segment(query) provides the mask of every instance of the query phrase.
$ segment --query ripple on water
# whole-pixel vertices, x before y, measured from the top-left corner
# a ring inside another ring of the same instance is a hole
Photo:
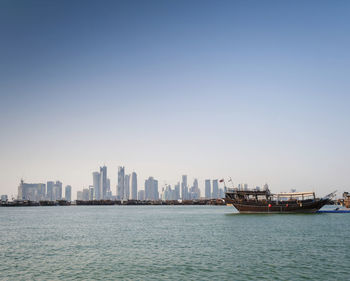
[[[349,247],[350,243],[348,239],[350,216],[346,214],[300,215],[232,215],[232,209],[227,207],[200,206],[98,206],[70,207],[8,208],[0,208],[0,262],[1,279],[14,280],[192,280],[342,280],[348,279],[347,269],[350,265]]]

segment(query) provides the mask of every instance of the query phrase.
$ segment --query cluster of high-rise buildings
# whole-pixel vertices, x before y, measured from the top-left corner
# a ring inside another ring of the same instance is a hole
[[[53,201],[62,200],[71,201],[71,191],[72,189],[70,185],[66,185],[64,192],[65,191],[64,197],[62,190],[62,182],[58,181],[54,182],[55,181],[48,181],[46,184],[42,183],[25,183],[22,179],[18,188],[18,194],[17,199],[20,200],[41,201]]]
[[[77,200],[81,200],[85,201],[92,200],[196,200],[201,198],[201,194],[199,186],[198,180],[194,179],[193,183],[190,187],[188,184],[187,175],[183,175],[180,182],[176,183],[173,188],[169,185],[165,185],[159,193],[159,183],[153,176],[145,180],[144,187],[143,189],[138,190],[138,184],[137,175],[134,171],[130,174],[125,173],[125,167],[121,166],[118,169],[118,175],[115,195],[113,195],[110,186],[110,180],[107,176],[107,167],[104,166],[100,168],[100,172],[92,172],[93,185],[88,186],[90,187],[77,192]],[[206,189],[205,196],[206,199],[215,199],[224,197],[224,190],[219,188],[217,179],[212,181],[213,188],[211,192],[211,180],[206,180],[205,185]]]
[[[100,167],[100,172],[97,171],[92,173],[93,183],[90,187],[77,192],[77,200],[82,200],[86,201],[91,200],[137,200],[137,175],[134,171],[130,174],[125,174],[125,167],[118,167],[118,179],[116,187],[116,191],[115,195],[113,195],[110,184],[110,180],[107,176],[107,166]]]
[[[187,175],[183,175],[182,178],[181,182],[178,182],[172,190],[171,185],[167,185],[162,189],[161,198],[163,200],[193,200],[200,199],[201,195],[199,187],[198,181],[199,180],[195,179],[191,187],[188,186],[187,177]]]
[[[93,185],[89,185],[89,189],[85,189],[82,191],[83,197],[84,198],[80,198],[77,200],[97,200],[110,199],[112,195],[111,189],[110,186],[110,180],[107,176],[107,168],[108,167],[104,166],[100,168],[100,172],[96,171],[92,173],[92,175]],[[78,191],[77,196],[78,197],[79,196],[79,192]]]
[[[111,187],[111,182],[107,175],[107,166],[102,166],[99,170],[92,173],[92,185],[77,192],[77,200],[89,201],[90,200],[196,200],[201,198],[210,199],[224,198],[224,190],[220,188],[217,179],[211,180],[209,179],[205,180],[205,196],[201,196],[198,180],[194,179],[193,183],[190,187],[188,183],[187,175],[183,175],[180,181],[172,187],[171,185],[165,185],[159,193],[159,181],[152,177],[145,180],[143,189],[138,190],[138,181],[136,172],[128,173],[125,172],[125,167],[122,166],[118,168],[117,182],[114,196]],[[72,189],[70,185],[65,186],[65,193],[63,197],[62,182],[58,181],[48,181],[46,184],[42,183],[36,183],[32,184],[26,183],[22,180],[18,188],[18,200],[25,200],[37,201],[46,200],[51,201],[64,200],[71,201],[72,197],[71,195]]]
[[[206,179],[205,182],[205,198],[210,199],[208,198],[213,199],[224,198],[224,189],[220,188],[219,189],[218,179],[213,180],[211,181],[210,179]]]
[[[137,200],[137,185],[138,187],[137,178],[137,174],[133,171],[132,174],[125,174],[125,167],[119,167],[118,170],[118,180],[116,188],[116,199],[119,200]]]
[[[239,190],[243,190],[246,191],[250,188],[248,188],[248,184],[244,183],[246,184],[241,183],[240,185],[239,183],[237,189]],[[252,188],[252,190],[260,191],[261,187],[259,186],[254,187],[256,188]],[[269,189],[269,187],[267,183],[265,185],[264,183],[263,190],[265,190]],[[293,192],[292,190],[291,192]]]

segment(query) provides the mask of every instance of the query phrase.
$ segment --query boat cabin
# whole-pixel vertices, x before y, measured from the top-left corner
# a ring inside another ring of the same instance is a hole
[[[268,189],[263,191],[253,190],[247,190],[229,189],[226,195],[228,198],[241,201],[273,201],[280,202],[285,201],[289,202],[294,201],[302,201],[309,200],[311,201],[316,199],[314,192],[300,192],[284,193],[280,193],[272,194]]]

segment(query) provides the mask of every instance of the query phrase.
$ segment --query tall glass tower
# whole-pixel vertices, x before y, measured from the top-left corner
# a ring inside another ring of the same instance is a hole
[[[95,195],[94,193],[94,198],[95,200],[99,200],[101,199],[100,188],[100,173],[98,172],[93,172],[93,181],[94,191]]]
[[[123,200],[124,198],[124,190],[125,178],[124,180],[125,174],[125,167],[119,167],[118,170],[118,182],[116,192],[116,198],[119,200]]]
[[[182,178],[181,188],[181,192],[182,200],[186,200],[189,199],[188,196],[188,190],[187,179],[187,175],[183,175]]]
[[[107,197],[107,192],[108,188],[107,183],[107,167],[105,166],[101,167],[100,168],[100,189],[101,199],[106,199]]]
[[[212,198],[215,199],[219,198],[219,193],[218,184],[218,180],[216,179],[217,180],[213,180],[213,189]]]
[[[137,200],[137,175],[134,171],[132,174],[131,181],[131,189],[132,187],[131,195],[131,199],[136,200]]]
[[[210,179],[206,179],[208,180],[205,180],[205,197],[206,199],[210,199],[211,197],[211,183]]]

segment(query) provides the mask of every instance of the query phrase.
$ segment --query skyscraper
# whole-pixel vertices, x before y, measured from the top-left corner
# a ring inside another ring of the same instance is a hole
[[[170,185],[166,185],[162,190],[161,198],[163,201],[172,200],[176,200],[175,197],[175,190],[171,189],[171,186]]]
[[[100,168],[100,189],[101,199],[106,199],[107,197],[107,167],[105,166],[101,167]]]
[[[107,178],[107,186],[106,199],[110,199],[108,200],[112,199],[112,192],[110,186],[110,180],[111,179]]]
[[[211,183],[210,179],[206,179],[205,182],[205,197],[206,199],[210,199],[211,197]]]
[[[175,188],[175,200],[179,200],[181,198],[180,195],[180,183],[179,182],[175,185],[174,190]]]
[[[130,175],[125,175],[124,180],[124,197],[122,197],[126,200],[129,200],[130,198]]]
[[[77,191],[77,200],[83,200],[83,191]]]
[[[193,185],[190,190],[189,195],[189,199],[193,200],[195,199],[199,199],[200,197],[200,191],[198,183],[198,180],[196,179],[194,179]]]
[[[110,187],[110,180],[111,179],[107,178],[107,199],[111,199],[112,195]]]
[[[149,177],[145,182],[145,199],[148,200],[159,200],[158,183],[159,182],[152,177]]]
[[[220,188],[219,191],[219,198],[224,199],[225,198],[225,194],[224,189]]]
[[[124,187],[125,167],[119,167],[118,170],[118,182],[116,192],[116,198],[119,200],[123,200],[124,198]]]
[[[94,199],[96,200],[100,200],[101,199],[100,194],[100,173],[98,172],[93,172],[93,182],[95,197]]]
[[[55,185],[54,183],[53,191],[54,197],[54,201],[59,200],[63,199],[62,198],[62,182],[58,181],[56,181]]]
[[[137,175],[134,171],[132,174],[131,181],[131,189],[132,187],[131,195],[131,199],[136,200],[137,200]]]
[[[67,185],[65,188],[65,200],[69,202],[71,201],[71,189],[72,189],[70,185]]]
[[[90,185],[89,188],[89,200],[94,200],[94,186]]]
[[[87,201],[89,201],[89,189],[88,188],[84,188],[82,192],[82,200]]]
[[[40,184],[39,191],[38,197],[39,195],[39,200],[45,200],[46,194],[46,184],[42,184],[44,183]]]
[[[188,192],[187,179],[187,175],[183,175],[182,177],[181,190],[181,194],[182,200],[186,200],[189,199],[188,196]]]
[[[41,183],[28,184],[21,180],[20,184],[18,187],[18,199],[21,200],[39,201],[45,199],[45,184]]]
[[[219,193],[218,184],[218,180],[216,179],[214,180],[213,181],[213,189],[212,196],[211,198],[215,199],[219,198]]]
[[[247,191],[248,189],[248,184],[245,184],[241,183],[243,184],[238,184],[238,188],[239,190],[243,190]]]
[[[52,181],[48,181],[47,184],[47,193],[46,193],[47,195],[46,196],[47,200],[52,201],[53,201],[53,190],[54,182]]]

